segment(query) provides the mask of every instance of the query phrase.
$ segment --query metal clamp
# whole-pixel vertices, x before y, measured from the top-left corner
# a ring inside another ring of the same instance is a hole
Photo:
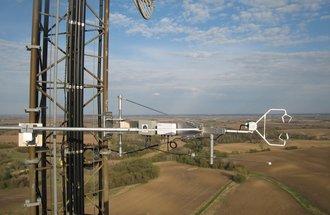
[[[28,44],[27,46],[26,44],[26,49],[29,51],[31,51],[31,49],[36,49],[40,50],[41,48],[41,46],[39,45],[34,45]]]
[[[25,111],[26,113],[35,112],[37,113],[40,112],[41,108],[39,107],[37,108],[25,108]]]
[[[110,155],[111,153],[111,151],[109,150],[105,150],[107,151],[100,151],[99,154],[102,155]]]
[[[81,150],[79,150],[73,151],[75,150],[70,151],[67,149],[65,149],[65,154],[69,155],[72,154],[81,154],[85,151]]]
[[[32,202],[31,204],[30,200],[25,200],[24,207],[35,207],[40,205],[41,203],[41,198],[37,198],[37,202]]]
[[[30,160],[25,160],[24,163],[28,165],[31,164],[38,164],[40,160],[37,158],[36,159]]]

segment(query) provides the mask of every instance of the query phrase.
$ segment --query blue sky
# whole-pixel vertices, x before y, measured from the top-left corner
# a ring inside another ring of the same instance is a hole
[[[128,98],[171,114],[219,114],[242,113],[262,113],[269,108],[285,108],[292,113],[330,113],[330,0],[237,0],[233,1],[215,0],[156,0],[153,17],[147,21],[140,16],[131,0],[111,0],[110,43],[110,108],[116,113],[116,97],[120,94]],[[25,51],[25,46],[30,41],[32,0],[2,0],[0,11],[0,73],[0,114],[23,113],[28,103],[29,53]],[[150,112],[125,103],[125,114],[149,113]]]

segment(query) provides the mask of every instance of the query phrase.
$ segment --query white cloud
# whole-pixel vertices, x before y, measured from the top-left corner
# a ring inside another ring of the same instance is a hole
[[[269,46],[294,46],[312,43],[325,42],[329,41],[329,36],[325,35],[313,36],[309,34],[309,26],[317,16],[315,10],[325,3],[321,1],[312,2],[308,1],[290,1],[282,0],[278,1],[266,0],[245,0],[239,1],[247,7],[241,7],[236,4],[227,4],[222,1],[210,0],[200,0],[196,1],[188,0],[183,1],[183,15],[183,20],[181,14],[170,18],[165,16],[158,20],[154,20],[150,22],[139,22],[121,14],[113,14],[112,20],[114,24],[119,27],[121,26],[126,28],[126,33],[133,35],[139,34],[145,37],[157,39],[169,38],[173,41],[178,42],[184,41],[188,44],[194,44],[215,46],[232,45],[256,45],[254,44]],[[223,15],[229,15],[225,22],[214,21],[221,17],[227,17]],[[319,19],[326,20],[328,16],[319,17]],[[206,21],[210,21],[214,24],[208,25]],[[203,56],[201,52],[195,56]],[[231,20],[227,19],[231,16]],[[201,23],[205,23],[202,27]]]
[[[244,23],[238,26],[233,26],[232,28],[233,32],[238,33],[242,33],[257,32],[261,32],[259,31],[263,28],[261,27],[263,26],[252,23]]]
[[[173,53],[173,55],[189,57],[190,58],[207,58],[221,54],[220,52],[201,51],[189,51],[185,52],[177,52]]]
[[[192,30],[186,33],[186,36],[177,39],[178,41],[193,42],[198,42],[205,45],[215,45],[219,46],[224,45],[228,45],[251,44],[256,43],[263,44],[269,46],[293,46],[305,44],[322,42],[326,42],[330,41],[330,36],[323,35],[319,36],[309,36],[299,31],[293,32],[290,26],[282,25],[271,27],[263,27],[259,25],[253,24],[242,24],[238,26],[224,27],[212,27],[208,29],[204,30]]]
[[[134,51],[143,53],[147,59],[153,57],[155,53],[159,54],[156,61],[141,61],[137,59],[123,59],[111,58],[111,76],[110,83],[112,96],[122,94],[146,104],[150,104],[154,107],[172,113],[228,113],[249,111],[254,112],[259,110],[238,108],[245,102],[258,101],[264,103],[257,104],[261,109],[264,105],[283,104],[294,96],[295,103],[288,107],[297,108],[304,103],[308,103],[309,99],[305,96],[318,98],[317,102],[322,102],[329,106],[326,101],[330,99],[330,87],[328,83],[330,79],[330,52],[295,52],[291,53],[271,52],[245,52],[245,53],[210,51],[206,49],[202,51],[196,51],[175,49],[162,52],[157,52],[157,47],[153,49],[146,49],[142,47],[135,47]],[[28,55],[25,51],[23,44],[0,40],[1,54],[2,63],[0,68],[2,73],[1,80],[2,86],[11,89],[11,96],[7,96],[7,91],[2,90],[1,98],[8,102],[8,106],[1,102],[1,113],[13,112],[12,103],[23,110],[26,105],[27,95],[26,96],[28,75]],[[270,29],[271,34],[277,34],[278,29]],[[279,100],[278,95],[284,96],[284,100]],[[166,105],[171,101],[171,106]],[[219,103],[225,105],[219,107]],[[313,108],[310,104],[307,108]],[[152,95],[152,98],[145,95]],[[162,98],[158,101],[157,97]],[[236,104],[237,108],[233,108]]]
[[[128,34],[139,34],[148,38],[162,38],[171,34],[172,41],[194,43],[206,45],[232,45],[258,43],[269,46],[294,46],[311,43],[329,41],[329,36],[324,35],[311,37],[307,33],[307,23],[313,21],[311,20],[314,15],[309,13],[310,8],[316,8],[316,6],[307,2],[300,4],[294,2],[290,3],[286,1],[272,1],[244,0],[243,3],[250,6],[244,10],[240,9],[230,17],[236,23],[229,25],[211,25],[207,27],[200,28],[190,23],[186,23],[179,19],[164,17],[159,20],[155,20],[152,22],[139,22],[121,14],[112,14],[113,25],[125,27]],[[213,12],[209,7],[217,1],[200,0],[196,2],[187,0],[183,2],[185,8],[184,13],[187,19],[200,19],[195,22],[202,22],[215,17]],[[303,19],[297,17],[299,12],[304,12],[300,14]],[[217,4],[226,7],[223,2]],[[197,53],[197,56],[204,56]],[[326,16],[320,19],[326,19]]]
[[[195,3],[189,0],[186,0],[182,3],[184,3],[184,7],[185,11],[183,15],[188,21],[197,22],[204,22],[211,18],[210,12],[207,6],[207,5],[200,3]]]
[[[255,7],[270,8],[275,8],[284,6],[288,4],[288,1],[286,0],[275,0],[277,1],[271,0],[240,0],[240,2],[246,5]]]
[[[234,44],[238,41],[234,38],[230,37],[231,31],[229,28],[225,27],[211,27],[211,28],[204,30],[197,30],[189,32],[186,37],[185,37],[178,39],[178,41],[193,42],[195,41],[200,42],[206,44],[211,44],[215,45],[224,44]]]
[[[276,21],[277,18],[274,16],[272,10],[268,10],[264,9],[265,10],[255,10],[245,11],[241,11],[240,16],[239,16],[241,21],[246,22],[256,21],[259,22],[272,22]]]
[[[301,10],[301,8],[300,4],[289,4],[287,5],[286,5],[282,7],[277,8],[276,11],[282,13],[293,13],[297,12]]]
[[[111,13],[110,16],[111,24],[118,25],[120,25],[126,27],[132,24],[134,24],[134,21],[130,18],[129,18],[125,15],[118,13]]]
[[[148,38],[155,37],[166,34],[172,34],[170,33],[177,34],[191,31],[188,27],[184,27],[173,20],[173,19],[165,17],[160,20],[156,23],[152,23],[140,22],[132,19],[122,14],[121,14],[116,13],[112,15],[112,23],[117,26],[119,27],[123,27],[127,28],[126,33],[131,34],[140,34]]]
[[[321,94],[326,96],[318,98],[319,102],[323,102],[327,104],[326,100],[330,100],[330,87],[327,82],[330,78],[330,52],[294,52],[290,53],[272,52],[247,52],[243,53],[229,52],[223,54],[207,51],[190,51],[182,52],[173,50],[170,54],[174,54],[171,59],[167,54],[163,53],[164,57],[158,56],[167,61],[145,62],[112,59],[112,89],[116,92],[130,95],[143,103],[151,104],[155,107],[163,107],[163,111],[172,113],[203,112],[223,113],[233,111],[241,112],[245,111],[240,107],[245,102],[263,102],[251,106],[262,108],[273,104],[277,105],[285,105],[287,101],[294,99],[298,103],[288,107],[296,108],[310,100],[304,95],[307,93],[311,98]],[[149,100],[145,95],[149,95],[152,91],[155,96],[161,92],[162,101]],[[196,59],[194,53],[203,53],[210,57],[205,57]],[[165,106],[171,100],[171,107]],[[213,102],[219,102],[225,106],[221,106]],[[247,112],[257,112],[248,108]],[[231,108],[230,110],[225,108],[228,104]],[[153,51],[148,54],[153,55]],[[233,108],[236,104],[237,108]]]
[[[321,0],[311,1],[307,0],[303,0],[302,2],[299,1],[305,9],[309,10],[313,10],[314,11],[319,9],[320,7],[321,2],[322,4],[322,0],[320,1]]]
[[[216,16],[220,15],[218,13],[226,8],[232,6],[229,4],[224,4],[226,3],[222,0],[200,0],[196,1],[190,0],[184,0],[183,3],[184,13],[183,11],[183,16],[188,22],[199,23],[203,23],[209,20],[215,19]]]
[[[320,19],[323,20],[330,20],[330,15],[323,15],[325,16],[321,16]]]
[[[112,93],[133,95],[142,100],[149,100],[145,95],[149,95],[153,92],[160,92],[163,99],[170,99],[173,103],[173,108],[178,107],[174,104],[178,101],[176,97],[195,97],[197,102],[203,97],[207,97],[210,99],[216,99],[221,95],[222,99],[231,94],[232,89],[240,89],[240,94],[247,94],[246,97],[255,97],[251,94],[258,92],[255,96],[262,94],[270,99],[277,93],[283,94],[293,86],[301,87],[307,84],[317,92],[330,92],[330,86],[317,90],[319,86],[327,86],[330,75],[330,52],[295,52],[291,53],[271,52],[216,52],[204,50],[205,51],[177,51],[181,49],[175,49],[171,51],[158,53],[157,60],[149,61],[141,61],[137,59],[111,59],[111,85]],[[157,47],[153,50],[149,48],[148,52],[142,47],[134,47],[135,56],[140,56],[142,52],[145,59],[152,58],[157,51]],[[299,93],[300,99],[303,99],[303,91]],[[269,90],[274,90],[274,92],[269,92]]]

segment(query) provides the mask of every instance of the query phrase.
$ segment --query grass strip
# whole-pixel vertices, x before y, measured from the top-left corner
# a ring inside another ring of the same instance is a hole
[[[250,173],[250,176],[262,179],[267,181],[280,188],[286,192],[291,196],[308,212],[313,215],[327,215],[318,208],[316,207],[307,199],[300,193],[292,188],[282,183],[271,177],[264,175],[260,173],[252,172],[254,173]]]
[[[200,215],[201,214],[214,202],[222,193],[228,189],[230,189],[234,183],[233,181],[230,181],[223,186],[212,196],[197,209],[197,212],[193,213],[196,215]]]

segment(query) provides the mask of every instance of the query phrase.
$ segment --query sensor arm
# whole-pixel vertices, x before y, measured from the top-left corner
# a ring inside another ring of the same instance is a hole
[[[268,111],[255,122],[253,121],[247,122],[240,127],[245,126],[246,129],[247,127],[247,130],[243,130],[223,129],[221,132],[219,129],[215,130],[214,128],[203,128],[203,133],[206,134],[223,134],[227,133],[244,134],[251,134],[255,132],[269,145],[272,146],[276,146],[278,147],[285,146],[288,140],[289,140],[289,136],[288,133],[281,133],[278,138],[279,139],[281,143],[279,144],[272,143],[267,139],[266,132],[266,123],[267,115],[268,115],[272,112],[283,112],[283,114],[281,118],[282,119],[282,123],[290,123],[292,119],[293,118],[289,115],[288,115],[286,110],[284,109],[269,109]],[[263,119],[263,132],[258,131],[258,123],[262,121]]]
[[[282,143],[278,144],[271,143],[266,136],[266,123],[267,115],[271,112],[277,111],[283,112],[282,119],[282,123],[289,123],[293,118],[289,115],[288,115],[285,109],[270,109],[262,116],[255,122],[251,121],[244,124],[244,125],[247,130],[237,130],[221,128],[205,127],[198,127],[198,126],[178,128],[171,128],[171,133],[179,134],[181,132],[189,132],[207,134],[218,135],[222,135],[227,133],[246,134],[250,134],[256,132],[268,145],[273,146],[285,146],[289,138],[288,133],[281,133],[278,138]],[[28,145],[27,143],[30,143],[32,134],[33,132],[39,133],[42,131],[80,131],[87,132],[85,131],[104,132],[117,133],[126,132],[139,132],[152,131],[157,132],[162,131],[164,134],[164,131],[168,131],[170,128],[163,128],[165,130],[163,131],[162,128],[145,129],[137,128],[133,127],[127,128],[95,128],[73,127],[44,127],[40,124],[32,124],[27,123],[23,124],[19,124],[19,126],[0,126],[0,130],[19,130],[22,137],[20,139],[24,146]],[[258,129],[258,123],[263,120],[263,134]],[[39,135],[35,134],[36,135],[40,138],[40,133]],[[28,144],[31,146],[34,144]],[[288,118],[288,120],[285,119]]]

